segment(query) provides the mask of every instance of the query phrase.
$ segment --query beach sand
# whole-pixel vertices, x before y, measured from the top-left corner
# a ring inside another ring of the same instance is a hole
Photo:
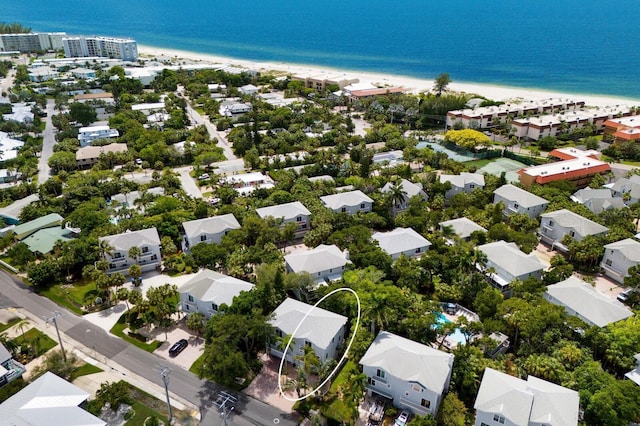
[[[328,76],[342,75],[349,78],[357,78],[360,82],[386,86],[401,86],[411,93],[417,93],[431,90],[434,84],[434,80],[397,75],[392,75],[360,71],[348,71],[319,66],[274,62],[263,62],[231,58],[202,53],[142,45],[138,45],[139,56],[148,57],[164,57],[206,62],[223,65],[234,65],[261,72],[274,71],[287,75],[318,76],[324,74]],[[640,106],[640,100],[597,95],[572,94],[534,89],[511,87],[487,84],[454,81],[447,86],[449,91],[481,95],[489,99],[500,101],[521,100],[538,100],[552,98],[566,98],[585,101],[588,106],[614,106],[619,105]]]

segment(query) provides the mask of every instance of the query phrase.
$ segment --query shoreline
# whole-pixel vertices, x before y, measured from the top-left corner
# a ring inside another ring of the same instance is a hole
[[[284,74],[315,76],[325,74],[329,76],[340,75],[351,78],[358,78],[360,82],[386,86],[399,86],[407,89],[407,93],[417,93],[432,90],[435,80],[393,74],[379,73],[368,71],[354,71],[314,65],[240,59],[198,52],[138,44],[138,52],[140,56],[168,57],[224,65],[236,65],[261,72],[272,71],[280,72]],[[587,106],[614,106],[619,105],[640,106],[640,100],[615,96],[566,93],[557,91],[534,88],[525,88],[482,83],[452,81],[448,86],[448,91],[481,95],[489,99],[498,101],[521,100],[540,100],[548,98],[566,98],[585,101]]]

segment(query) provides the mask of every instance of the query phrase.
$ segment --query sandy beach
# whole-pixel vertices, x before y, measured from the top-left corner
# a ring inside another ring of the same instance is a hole
[[[202,53],[142,45],[138,45],[139,54],[143,57],[163,57],[174,58],[224,65],[234,65],[262,72],[273,71],[288,75],[316,76],[324,74],[331,76],[341,75],[350,78],[358,78],[361,83],[370,83],[375,85],[404,87],[409,93],[416,93],[428,91],[433,88],[434,81],[429,79],[422,79],[406,76],[382,74],[373,72],[349,71],[317,66],[276,62],[263,62],[231,58]],[[490,99],[503,101],[518,100],[538,100],[548,98],[566,98],[585,101],[588,106],[613,106],[617,105],[640,106],[640,100],[596,95],[570,94],[558,92],[487,84],[454,81],[448,87],[449,91],[477,94]]]

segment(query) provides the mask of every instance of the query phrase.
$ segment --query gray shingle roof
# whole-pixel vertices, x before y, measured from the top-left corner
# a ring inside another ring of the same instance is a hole
[[[621,178],[617,180],[611,188],[614,192],[621,193],[628,193],[634,199],[640,199],[640,176],[634,175],[628,178]]]
[[[347,255],[334,245],[320,245],[315,248],[310,250],[297,250],[283,257],[293,272],[307,272],[311,274],[328,270],[340,268],[348,263]]]
[[[441,183],[450,182],[453,187],[464,188],[467,183],[473,183],[479,186],[484,187],[485,183],[484,175],[477,173],[473,173],[463,172],[458,175],[443,175],[445,174],[439,176]]]
[[[263,219],[267,217],[280,218],[284,218],[284,220],[291,220],[301,215],[308,216],[312,213],[299,201],[294,202],[261,208],[256,209],[256,213]]]
[[[625,239],[605,245],[604,248],[608,250],[618,250],[622,251],[626,258],[636,262],[640,262],[640,242],[630,238]]]
[[[406,194],[406,198],[411,198],[417,195],[420,195],[426,198],[427,196],[423,189],[422,184],[418,183],[414,183],[409,181],[405,179],[401,179],[400,184],[401,182],[403,190]],[[390,192],[394,184],[390,182],[387,182],[380,191],[384,193]]]
[[[556,211],[545,213],[540,216],[543,218],[551,218],[557,222],[560,226],[573,229],[582,236],[596,235],[608,232],[608,228],[566,209],[562,209]]]
[[[203,234],[216,234],[230,230],[239,229],[241,226],[233,214],[226,214],[223,215],[183,222],[183,227],[188,238],[193,238]]]
[[[333,312],[309,305],[291,298],[286,298],[275,310],[273,314],[273,318],[270,322],[272,326],[280,330],[286,334],[292,335],[300,323],[301,325],[294,337],[296,339],[306,339],[323,348],[328,348],[332,340],[340,330],[347,322],[347,317],[337,314]],[[309,311],[310,313],[304,321],[302,321],[305,316]]]
[[[423,247],[428,247],[432,245],[428,240],[411,228],[397,228],[389,232],[377,232],[373,234],[372,238],[377,241],[382,250],[391,255]]]
[[[600,293],[589,284],[573,276],[567,279],[558,283],[548,286],[546,292],[561,303],[561,304],[578,313],[592,323],[599,327],[603,327],[609,324],[632,316],[633,312],[629,310],[623,305],[616,300],[610,298]]]
[[[472,233],[476,231],[487,232],[487,230],[469,219],[465,217],[461,217],[463,218],[453,219],[448,221],[440,222],[439,225],[444,228],[445,227],[451,227],[454,233],[461,238],[468,238]]]
[[[521,206],[526,208],[546,204],[548,204],[548,201],[525,190],[510,184],[506,184],[495,190],[494,193],[508,200],[517,202]]]
[[[100,240],[106,240],[114,250],[125,251],[134,246],[139,247],[147,245],[152,246],[160,246],[160,239],[155,227],[134,231],[129,231],[119,234],[102,237]]]
[[[79,407],[89,397],[88,393],[50,372],[46,373],[8,399],[0,405],[0,424],[10,426],[105,426],[105,422]]]
[[[506,242],[502,240],[482,245],[477,248],[487,255],[487,259],[503,269],[515,277],[542,270],[546,267],[533,254],[528,255],[519,250],[516,244]]]
[[[231,305],[234,297],[239,295],[243,291],[249,291],[255,286],[248,282],[232,277],[207,269],[203,269],[178,289],[180,293],[187,293],[202,301],[215,303],[218,305],[224,304]]]
[[[347,206],[351,207],[358,206],[362,203],[371,203],[374,201],[372,199],[359,190],[354,191],[346,192],[330,195],[320,197],[320,200],[329,208],[333,210],[339,209],[343,207]]]
[[[385,331],[381,331],[370,346],[360,361],[360,365],[380,368],[401,380],[417,382],[431,391],[442,393],[447,382],[453,363],[453,355],[432,348],[428,346],[405,338]]]

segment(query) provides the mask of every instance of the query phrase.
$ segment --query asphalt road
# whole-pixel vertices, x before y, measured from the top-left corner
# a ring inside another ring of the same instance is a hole
[[[233,160],[237,159],[227,141],[223,135],[219,133],[213,124],[206,118],[200,115],[196,110],[192,108],[188,100],[187,101],[187,111],[190,117],[195,124],[199,125],[204,124],[211,138],[216,138],[218,142],[217,141],[217,146],[223,149],[225,157],[229,160]]]
[[[119,365],[154,383],[162,384],[158,370],[160,366],[165,364],[163,359],[129,344],[99,328],[93,324],[57,305],[48,299],[34,293],[17,278],[0,270],[0,308],[19,307],[40,318],[51,317],[55,310],[62,314],[57,320],[60,332],[84,346],[89,354],[93,351],[96,357],[103,357],[106,364],[117,370]],[[201,425],[212,426],[219,426],[224,424],[218,408],[213,405],[219,390],[227,390],[212,382],[203,380],[186,370],[173,369],[170,374],[170,391],[200,408],[202,419]],[[298,424],[291,415],[245,395],[229,391],[238,396],[238,401],[226,424],[235,426],[280,424],[286,426]]]
[[[55,129],[52,123],[52,119],[51,118],[54,113],[55,100],[48,98],[46,108],[47,115],[45,119],[45,129],[42,134],[43,138],[43,144],[38,167],[39,170],[38,175],[38,184],[41,184],[48,180],[50,173],[50,168],[48,164],[49,159],[53,153],[53,147],[56,143],[55,138]]]

